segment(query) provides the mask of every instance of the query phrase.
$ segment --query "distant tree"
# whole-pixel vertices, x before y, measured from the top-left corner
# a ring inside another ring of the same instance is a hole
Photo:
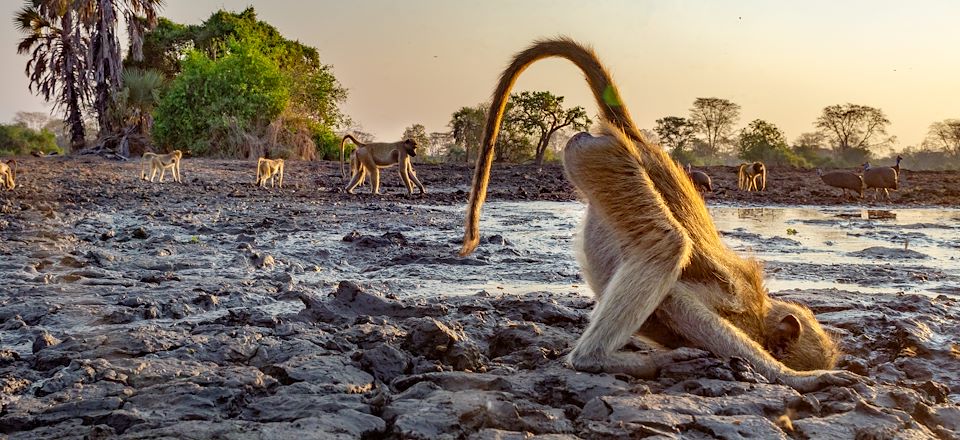
[[[805,165],[804,161],[793,153],[788,147],[784,133],[772,123],[758,119],[753,121],[745,128],[741,130],[738,140],[738,156],[747,161],[762,161],[768,164],[801,166]]]
[[[524,130],[532,134],[535,138],[535,160],[538,165],[542,164],[545,152],[550,142],[552,135],[563,128],[570,127],[577,130],[585,130],[589,128],[591,122],[584,108],[579,106],[568,109],[564,109],[563,105],[564,97],[554,95],[548,91],[541,91],[535,92],[525,91],[518,94],[512,94],[510,98],[514,105],[511,115]]]
[[[90,89],[87,80],[87,66],[88,40],[83,34],[74,9],[69,3],[51,0],[28,0],[15,15],[15,23],[22,36],[17,47],[18,54],[30,55],[25,71],[29,79],[29,91],[41,95],[45,101],[54,103],[54,110],[64,109],[64,121],[70,128],[72,148],[79,149],[85,144],[85,132],[83,110],[90,103]]]
[[[50,123],[51,119],[47,113],[41,112],[33,112],[17,111],[13,119],[15,123],[21,124],[31,129],[39,131],[43,129],[46,125]]]
[[[474,107],[462,107],[452,115],[449,124],[452,130],[455,144],[463,150],[463,161],[469,162],[472,151],[476,150],[482,140],[486,105],[481,104]]]
[[[857,162],[869,156],[871,148],[889,142],[889,138],[877,139],[887,134],[886,130],[890,122],[881,109],[848,103],[844,105],[834,105],[825,107],[815,124],[831,142],[842,160],[848,162]]]
[[[928,134],[924,144],[936,149],[941,149],[954,155],[960,157],[960,119],[947,119],[947,120],[936,122],[930,125]]]
[[[695,138],[697,127],[692,121],[682,117],[668,116],[657,120],[654,130],[659,138],[660,145],[667,148],[673,158],[679,160],[689,151]]]
[[[734,126],[738,122],[740,114],[740,106],[726,99],[712,97],[710,98],[696,98],[690,112],[690,120],[696,127],[698,132],[703,134],[706,145],[706,154],[715,155],[720,151],[720,144],[730,137]]]
[[[425,155],[430,146],[430,137],[427,133],[425,127],[421,124],[413,124],[405,129],[401,138],[404,139],[411,139],[416,142],[420,150],[419,154]]]

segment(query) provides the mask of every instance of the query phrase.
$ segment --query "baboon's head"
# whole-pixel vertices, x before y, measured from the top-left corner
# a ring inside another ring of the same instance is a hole
[[[765,167],[763,163],[759,162],[756,162],[753,164],[754,174],[758,174],[763,172]]]
[[[181,150],[174,150],[171,154],[173,155],[171,156],[175,158],[178,160],[182,159],[182,156],[183,154]]]
[[[412,157],[416,157],[416,151],[417,145],[415,141],[411,139],[405,139],[403,142],[403,146],[407,154]]]
[[[571,137],[563,151],[564,157],[563,161],[565,173],[577,189],[586,195],[598,191],[603,191],[610,180],[610,175],[628,175],[630,171],[630,164],[636,162],[636,158],[630,155],[631,148],[635,148],[632,142],[620,131],[605,124],[597,135],[585,132],[579,133]]]
[[[822,327],[813,314],[807,307],[794,303],[772,299],[771,309],[766,318],[766,348],[771,354],[785,365],[795,370],[802,371],[825,369],[833,369],[841,352],[832,337]]]

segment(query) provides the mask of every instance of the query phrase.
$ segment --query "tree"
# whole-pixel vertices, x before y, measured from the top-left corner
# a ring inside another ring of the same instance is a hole
[[[99,146],[105,149],[115,152],[123,157],[128,157],[132,154],[138,156],[142,154],[150,143],[151,132],[153,125],[153,111],[159,102],[160,91],[164,85],[165,80],[160,72],[152,69],[145,70],[134,67],[124,69],[122,76],[123,88],[114,94],[108,112],[108,125],[114,128],[111,132],[105,133],[100,137]]]
[[[87,81],[87,53],[89,41],[81,32],[73,6],[67,2],[51,0],[29,0],[15,16],[16,26],[23,36],[17,47],[18,54],[30,55],[25,71],[29,79],[30,91],[43,97],[46,102],[53,102],[55,111],[62,108],[65,112],[64,121],[70,128],[72,149],[80,149],[84,144],[86,135],[82,110],[90,101],[89,85]]]
[[[15,123],[24,125],[28,128],[39,131],[43,129],[51,120],[47,114],[43,112],[33,112],[17,111],[13,119]]]
[[[833,142],[835,148],[843,159],[866,156],[871,148],[882,143],[890,141],[886,138],[878,142],[877,137],[887,135],[886,129],[890,122],[880,109],[848,103],[844,105],[833,105],[824,108],[815,125]]]
[[[108,113],[114,96],[122,87],[122,73],[123,67],[117,28],[119,17],[125,20],[131,48],[130,55],[134,60],[142,59],[142,43],[144,33],[156,24],[158,12],[164,0],[73,0],[81,22],[90,37],[89,65],[94,83],[93,106],[96,113],[101,132],[108,135],[122,128],[110,126],[111,119]]]
[[[672,157],[676,160],[680,160],[684,157],[691,147],[697,131],[697,127],[692,121],[682,117],[668,116],[657,120],[654,130],[658,137],[661,145],[669,150]]]
[[[727,140],[732,132],[734,125],[738,122],[740,114],[740,106],[726,99],[712,97],[710,98],[696,98],[693,106],[690,110],[690,120],[696,127],[698,132],[703,133],[706,144],[706,153],[712,156],[717,154],[721,143]]]
[[[235,42],[226,56],[213,60],[196,51],[189,54],[183,65],[183,70],[160,100],[155,112],[154,140],[165,148],[183,148],[195,155],[211,154],[247,157],[253,153],[243,144],[249,144],[250,132],[259,132],[276,119],[287,106],[291,95],[277,64],[251,46]]]
[[[745,128],[741,130],[738,141],[738,156],[747,161],[760,161],[770,164],[782,165],[805,166],[805,161],[792,152],[788,147],[784,133],[773,124],[759,119],[753,121]]]
[[[943,121],[934,123],[930,125],[928,135],[924,143],[928,146],[946,151],[956,156],[960,156],[960,119],[948,119]]]
[[[427,151],[430,146],[430,137],[427,133],[424,126],[421,124],[414,124],[405,129],[401,139],[411,139],[415,141],[419,149],[423,152]]]
[[[455,145],[463,149],[465,163],[470,161],[470,152],[476,149],[482,140],[486,105],[481,104],[474,107],[463,107],[452,114],[449,124],[452,130]]]
[[[535,160],[537,165],[541,165],[552,135],[558,131],[568,126],[578,130],[587,130],[592,122],[588,117],[584,108],[579,106],[568,109],[563,108],[564,97],[554,95],[548,91],[535,92],[525,91],[518,94],[512,94],[510,99],[514,104],[512,115],[521,128],[535,136]]]

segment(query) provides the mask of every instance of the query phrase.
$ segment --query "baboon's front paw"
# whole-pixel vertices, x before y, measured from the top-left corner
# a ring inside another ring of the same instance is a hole
[[[870,379],[849,371],[839,370],[820,370],[808,372],[808,375],[800,376],[793,381],[786,381],[788,385],[801,392],[809,392],[814,391],[831,386],[849,386],[858,383],[873,383]]]

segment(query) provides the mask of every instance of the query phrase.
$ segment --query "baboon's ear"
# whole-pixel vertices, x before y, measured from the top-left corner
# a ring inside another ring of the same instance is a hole
[[[796,316],[789,314],[784,317],[777,325],[776,332],[777,339],[782,342],[792,343],[799,339],[802,333],[803,329],[801,322]]]

